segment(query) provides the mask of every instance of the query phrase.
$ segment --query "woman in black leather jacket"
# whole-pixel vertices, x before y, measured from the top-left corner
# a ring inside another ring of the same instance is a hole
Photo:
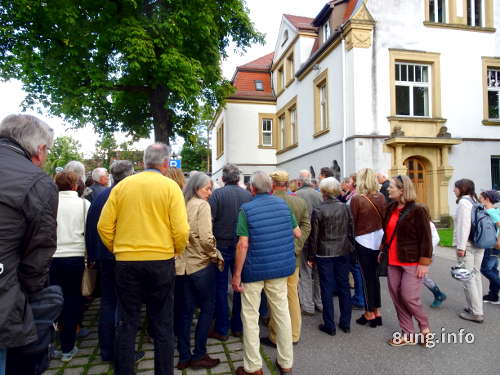
[[[320,279],[321,296],[323,305],[323,324],[319,325],[320,330],[332,336],[336,334],[336,328],[334,320],[333,291],[335,286],[339,296],[340,319],[339,324],[340,329],[346,333],[350,333],[350,325],[352,309],[348,278],[350,268],[349,255],[353,248],[352,242],[353,228],[351,213],[347,206],[336,198],[340,193],[340,184],[335,178],[330,177],[322,180],[320,184],[320,190],[323,196],[323,201],[320,206],[313,211],[311,219],[311,233],[309,243],[308,258],[311,266],[314,261],[317,265]]]

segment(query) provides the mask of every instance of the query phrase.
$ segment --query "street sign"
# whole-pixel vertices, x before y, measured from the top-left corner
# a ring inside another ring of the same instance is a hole
[[[170,161],[170,167],[176,167],[177,169],[181,169],[181,160],[177,159],[173,160],[172,158]]]

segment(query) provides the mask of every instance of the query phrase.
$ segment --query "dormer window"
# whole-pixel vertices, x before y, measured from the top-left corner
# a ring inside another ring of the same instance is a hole
[[[256,91],[264,91],[264,85],[262,80],[256,80],[254,81],[255,83],[255,87]]]
[[[323,42],[326,42],[330,36],[331,35],[331,31],[329,21],[327,21],[322,27],[323,38]]]
[[[283,38],[282,38],[283,40],[281,44],[282,47],[287,41],[288,39],[288,30],[285,30],[283,34]]]

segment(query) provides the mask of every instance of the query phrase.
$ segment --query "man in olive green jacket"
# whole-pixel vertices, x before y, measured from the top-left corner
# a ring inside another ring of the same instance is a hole
[[[292,337],[294,345],[300,340],[301,330],[301,311],[298,294],[299,272],[299,268],[303,247],[310,233],[311,229],[310,218],[308,208],[305,200],[296,196],[288,195],[289,176],[287,172],[282,170],[277,170],[270,175],[273,181],[273,195],[282,198],[287,204],[295,217],[302,234],[301,238],[295,239],[296,270],[287,280],[288,296],[288,301],[292,327]],[[270,337],[262,339],[262,343],[271,346],[276,346],[275,323],[271,314],[268,328]]]

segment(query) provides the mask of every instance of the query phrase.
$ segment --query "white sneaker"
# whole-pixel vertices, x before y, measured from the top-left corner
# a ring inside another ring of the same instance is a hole
[[[68,362],[72,360],[74,356],[78,353],[78,348],[75,346],[70,352],[66,353],[62,353],[61,359],[59,359],[63,362]]]

